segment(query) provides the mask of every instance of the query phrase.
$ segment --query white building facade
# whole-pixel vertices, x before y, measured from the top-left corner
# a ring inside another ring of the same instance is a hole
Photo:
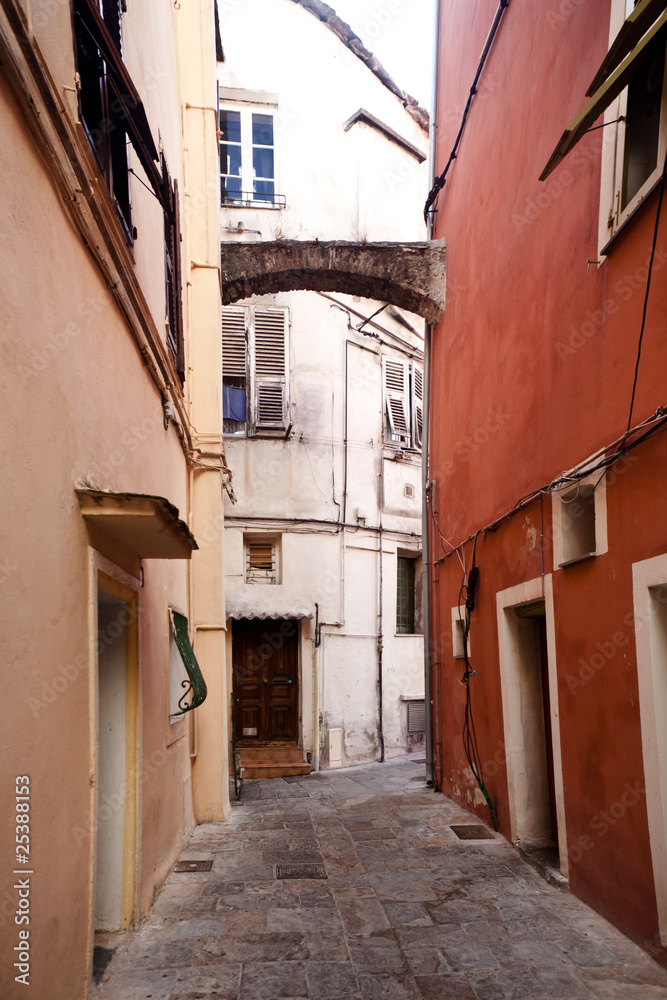
[[[233,701],[230,712],[244,776],[284,774],[388,758],[421,746],[424,727],[423,639],[421,617],[421,456],[423,320],[384,303],[335,292],[296,291],[245,299],[222,309],[225,450],[237,503],[225,502],[225,559],[228,669]],[[261,0],[220,9],[225,62],[220,65],[221,239],[235,243],[275,240],[415,241],[426,238],[420,214],[427,188],[425,113],[392,83],[377,64],[365,65],[350,29],[335,18],[322,21],[324,6],[288,0]],[[252,35],[252,23],[261,23],[262,31]]]

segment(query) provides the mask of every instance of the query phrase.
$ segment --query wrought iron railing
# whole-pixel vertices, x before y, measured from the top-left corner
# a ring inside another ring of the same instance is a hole
[[[286,208],[286,195],[275,193],[234,191],[224,190],[221,193],[221,200],[223,205],[244,206],[258,206],[278,208]]]

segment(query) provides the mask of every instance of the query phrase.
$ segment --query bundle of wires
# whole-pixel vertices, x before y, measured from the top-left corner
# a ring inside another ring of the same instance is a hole
[[[471,667],[468,654],[471,614],[475,607],[476,597],[479,580],[479,571],[475,563],[476,541],[475,537],[471,569],[462,582],[459,598],[459,608],[465,593],[465,603],[462,623],[464,660],[465,668],[461,682],[466,688],[466,698],[463,735],[464,750],[470,769],[487,803],[495,830],[499,829],[497,814],[493,803],[484,781],[483,768],[475,731],[470,688],[470,678],[478,673]]]

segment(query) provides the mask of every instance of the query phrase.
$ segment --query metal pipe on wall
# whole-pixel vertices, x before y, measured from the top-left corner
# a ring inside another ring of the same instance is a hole
[[[432,328],[426,323],[424,342],[424,384],[422,458],[422,563],[424,628],[425,718],[425,738],[426,780],[429,785],[433,784],[434,776],[433,753],[433,716],[434,712],[432,646],[431,641],[430,544],[428,503],[429,475],[430,390],[431,352]],[[438,64],[440,12],[440,0],[434,0],[434,24],[432,90],[429,155],[430,163],[430,188],[432,189],[435,177],[437,120]],[[433,239],[434,219],[433,214],[428,221],[428,240]]]

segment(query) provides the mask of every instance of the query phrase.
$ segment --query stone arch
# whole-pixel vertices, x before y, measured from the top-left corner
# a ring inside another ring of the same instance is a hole
[[[293,290],[336,291],[385,302],[421,316],[433,327],[438,323],[444,310],[446,249],[444,240],[404,243],[369,243],[334,241],[329,242],[277,240],[242,244],[226,242],[221,245],[222,302],[227,305],[248,297]]]

